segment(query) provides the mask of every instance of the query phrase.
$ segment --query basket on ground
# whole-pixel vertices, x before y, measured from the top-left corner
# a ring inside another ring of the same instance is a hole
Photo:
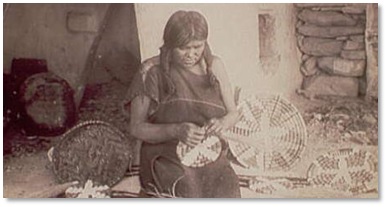
[[[65,182],[78,181],[83,185],[88,179],[100,185],[105,185],[112,186],[123,178],[130,165],[131,159],[131,149],[123,133],[109,123],[98,121],[87,121],[77,125],[64,134],[59,142],[55,147],[53,153],[53,167],[55,175],[60,182]]]
[[[240,114],[240,118],[234,127],[224,133],[225,138],[231,140],[229,144],[231,152],[236,158],[236,159],[244,168],[253,170],[255,172],[268,172],[291,169],[299,159],[305,147],[307,136],[304,120],[298,110],[289,102],[279,95],[255,95],[243,100],[238,106],[238,110]]]

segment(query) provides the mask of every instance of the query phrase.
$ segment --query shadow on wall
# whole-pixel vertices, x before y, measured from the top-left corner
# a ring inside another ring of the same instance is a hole
[[[93,73],[87,74],[88,78],[87,83],[91,84],[94,83],[106,82],[114,79],[128,86],[134,74],[134,73],[139,66],[141,61],[138,35],[135,12],[133,4],[110,4],[111,12],[107,18],[106,25],[100,39],[93,64]]]
[[[82,87],[89,82],[99,82],[106,81],[110,78],[103,69],[109,68],[114,77],[122,77],[121,81],[130,82],[131,73],[140,63],[139,43],[133,4],[115,4],[110,7],[113,11],[112,16],[106,17],[110,4],[7,4],[4,8],[4,54],[3,73],[10,73],[11,59],[16,58],[25,58],[46,59],[48,66],[48,70],[65,79],[75,91],[76,100],[78,104],[82,96]],[[115,61],[106,61],[107,58]],[[113,53],[117,49],[118,53]]]

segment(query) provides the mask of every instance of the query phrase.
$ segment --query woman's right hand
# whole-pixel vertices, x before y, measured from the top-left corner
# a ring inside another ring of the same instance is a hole
[[[205,129],[196,125],[192,123],[183,123],[178,125],[178,128],[176,137],[181,141],[191,147],[193,147],[200,143],[205,137]]]

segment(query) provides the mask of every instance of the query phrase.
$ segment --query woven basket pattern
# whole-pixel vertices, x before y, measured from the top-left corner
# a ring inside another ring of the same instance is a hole
[[[182,164],[183,164],[190,167],[202,167],[217,160],[221,153],[222,147],[221,143],[218,137],[214,136],[208,136],[200,143],[194,147],[191,147],[182,142],[179,142],[177,146],[176,152]]]
[[[320,156],[312,163],[308,170],[308,180],[313,186],[328,187],[337,190],[357,194],[366,192],[377,188],[377,159],[370,153],[364,150],[356,149],[342,149],[330,152]]]
[[[233,141],[229,141],[230,149],[232,153],[243,167],[255,170],[261,172],[285,170],[290,170],[299,159],[305,147],[307,136],[306,129],[303,118],[296,108],[289,102],[280,96],[272,95],[257,95],[247,98],[238,105],[238,110],[240,114],[240,121],[223,135],[231,140],[239,139],[243,142]]]
[[[77,125],[64,134],[57,146],[55,146],[53,154],[54,172],[60,182],[68,182],[76,180],[83,184],[88,180],[92,180],[99,185],[106,185],[111,186],[122,179],[130,164],[131,158],[131,154],[130,147],[124,135],[117,129],[108,123],[100,121],[86,121]]]
[[[278,190],[292,190],[300,188],[302,188],[310,186],[310,184],[307,180],[306,178],[286,177],[261,176],[246,176],[240,175],[239,178],[241,187],[245,187],[257,193],[266,194],[271,194]]]

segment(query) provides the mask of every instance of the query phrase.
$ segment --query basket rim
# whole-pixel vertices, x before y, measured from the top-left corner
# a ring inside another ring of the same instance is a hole
[[[56,149],[60,148],[63,143],[74,137],[73,135],[81,130],[87,129],[88,126],[101,126],[108,127],[110,132],[108,133],[113,133],[113,134],[118,136],[120,140],[125,141],[126,136],[118,128],[111,124],[107,122],[99,120],[87,120],[89,121],[84,121],[74,126],[61,136],[59,141],[54,147],[54,152],[52,157],[52,161],[54,165],[53,167],[54,175],[55,173],[57,179],[61,182],[63,182],[64,178],[62,178],[60,171],[61,170],[56,168],[58,167],[55,167],[55,163],[62,159],[61,156],[60,157],[58,153],[55,153]],[[126,158],[121,160],[127,160],[128,162],[127,169],[124,169],[127,167],[123,167],[121,174],[121,180],[124,176],[127,170],[131,171],[130,167],[133,160],[133,153],[131,149],[128,149],[128,151],[121,155]],[[112,186],[117,183],[120,179],[117,177],[118,178],[111,177],[113,178],[108,179],[107,183],[104,184],[111,186]]]

